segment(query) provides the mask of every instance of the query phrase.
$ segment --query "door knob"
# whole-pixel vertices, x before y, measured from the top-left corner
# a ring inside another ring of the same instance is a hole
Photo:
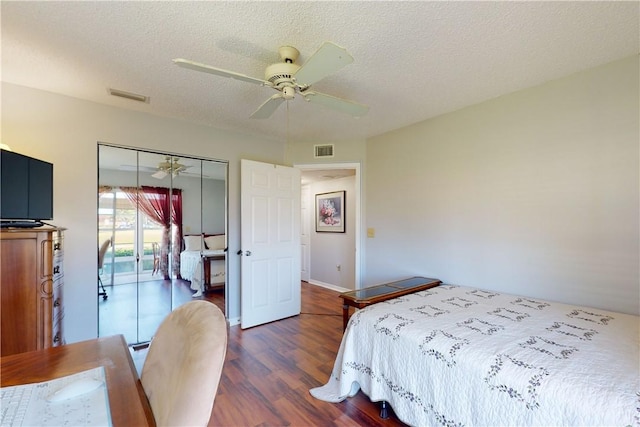
[[[245,251],[245,256],[251,256],[252,252],[251,254],[251,251]]]

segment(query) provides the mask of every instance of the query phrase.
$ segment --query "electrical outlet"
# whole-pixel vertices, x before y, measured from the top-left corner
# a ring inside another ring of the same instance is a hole
[[[341,265],[337,264],[339,265],[336,265],[337,271],[341,271]]]
[[[375,236],[375,228],[367,228],[367,237],[370,238],[374,238]]]

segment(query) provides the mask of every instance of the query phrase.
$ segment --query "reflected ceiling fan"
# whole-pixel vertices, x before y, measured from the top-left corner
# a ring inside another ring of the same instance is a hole
[[[178,157],[167,156],[163,162],[159,163],[158,167],[156,172],[151,175],[153,177],[157,179],[162,179],[169,175],[176,177],[181,173],[185,171],[190,167],[180,163]]]
[[[284,101],[293,99],[297,93],[307,101],[358,117],[365,115],[370,107],[362,104],[311,90],[311,85],[336,72],[353,61],[353,57],[343,48],[331,42],[326,42],[301,66],[295,63],[299,56],[299,52],[296,48],[289,46],[281,46],[278,51],[282,62],[272,64],[266,67],[264,80],[257,78],[180,58],[172,60],[175,64],[185,68],[273,88],[278,92],[266,101],[252,114],[250,118],[261,119],[269,118]]]

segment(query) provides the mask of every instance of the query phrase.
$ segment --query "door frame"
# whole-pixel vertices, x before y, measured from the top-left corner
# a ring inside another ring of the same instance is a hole
[[[311,239],[310,235],[311,229],[311,214],[312,209],[309,202],[310,200],[310,188],[309,184],[301,184],[301,200],[300,204],[301,208],[301,227],[300,225],[301,235],[300,239],[301,247],[301,281],[310,282],[310,256],[309,252]]]
[[[364,258],[363,248],[365,246],[361,240],[363,235],[361,231],[362,229],[362,208],[361,210],[362,194],[361,164],[353,162],[351,163],[328,163],[306,164],[295,164],[292,166],[301,170],[321,170],[344,169],[355,169],[355,198],[355,253],[354,257],[355,273],[354,278],[355,284],[355,289],[360,289],[362,279],[361,275],[362,269],[362,262]],[[308,252],[308,257],[313,250],[312,246]]]

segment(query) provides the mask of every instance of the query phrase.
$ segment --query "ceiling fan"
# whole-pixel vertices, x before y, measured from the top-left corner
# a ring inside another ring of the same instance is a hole
[[[353,57],[343,48],[331,42],[326,42],[301,66],[295,63],[299,56],[299,51],[291,46],[281,46],[278,51],[282,62],[275,63],[266,67],[264,79],[257,78],[180,58],[172,60],[176,65],[186,68],[273,88],[278,92],[265,101],[250,117],[257,119],[268,119],[284,101],[293,99],[297,93],[301,95],[306,101],[322,105],[326,107],[358,117],[365,115],[370,107],[362,104],[311,90],[311,85],[336,72],[353,61]]]
[[[183,164],[179,163],[179,158],[170,156],[167,156],[165,160],[158,165],[156,172],[151,175],[153,177],[157,179],[162,179],[169,175],[176,177],[182,172],[186,171],[190,167]]]

